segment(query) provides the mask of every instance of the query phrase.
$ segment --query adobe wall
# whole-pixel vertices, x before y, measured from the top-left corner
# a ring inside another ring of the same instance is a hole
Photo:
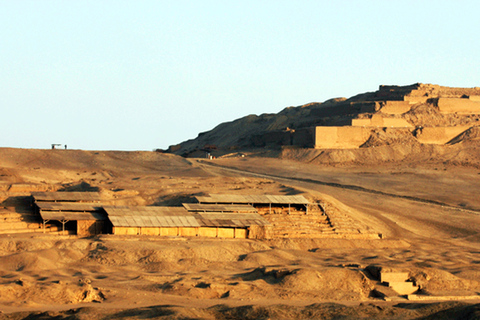
[[[386,101],[381,108],[380,111],[387,114],[402,114],[408,112],[411,108],[411,104],[407,101]]]
[[[475,98],[471,99],[465,98],[438,98],[438,105],[440,112],[445,113],[450,113],[473,114],[480,114],[480,100],[475,100],[479,98]]]
[[[480,87],[468,88],[462,88],[448,87],[431,84],[416,83],[416,84],[405,86],[380,86],[375,96],[377,100],[400,100],[407,101],[412,104],[421,103],[425,103],[428,99],[441,97],[448,98],[460,98],[466,96],[480,96]]]
[[[357,127],[363,126],[366,127],[414,127],[404,119],[398,118],[385,118],[378,114],[374,114],[371,119],[352,119],[352,126]]]
[[[346,149],[357,148],[367,141],[370,135],[370,129],[362,127],[315,127],[315,136],[314,138],[315,142],[314,147],[318,149]]]
[[[470,128],[470,126],[456,126],[452,127],[425,127],[418,130],[416,135],[417,139],[420,143],[431,144],[444,144],[448,142],[466,130]]]
[[[351,125],[357,127],[362,127],[371,126],[371,119],[367,118],[368,119],[363,118],[365,119],[352,119],[352,121]]]
[[[408,96],[404,96],[404,101],[407,102],[412,105],[415,104],[422,103],[426,103],[429,98],[430,100],[430,97],[426,96],[414,96],[406,95]]]
[[[383,127],[414,127],[404,119],[390,118],[383,118],[383,122],[382,125],[378,125],[376,126]]]

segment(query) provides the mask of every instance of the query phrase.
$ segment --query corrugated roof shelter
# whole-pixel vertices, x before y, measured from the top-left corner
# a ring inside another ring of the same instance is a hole
[[[70,192],[64,191],[66,192],[32,192],[32,196],[34,197],[35,202],[80,202],[97,203],[101,201],[101,198],[99,192]]]
[[[197,201],[201,204],[249,204],[253,206],[263,206],[268,205],[270,213],[272,212],[272,205],[288,205],[288,211],[290,214],[291,206],[303,208],[308,214],[308,207],[309,201],[301,195],[244,195],[222,194],[211,194],[208,196],[196,196]]]
[[[108,215],[108,216],[114,227],[199,227],[200,225],[193,216],[183,207],[156,207],[140,206],[136,207],[120,206],[105,206],[104,208]]]
[[[222,204],[214,204],[192,203],[184,203],[183,206],[190,212],[251,212],[256,213],[257,211],[253,206],[249,205],[242,205],[244,204],[239,205],[233,204],[235,205],[226,204],[228,205]]]
[[[76,224],[76,231],[77,235],[84,236],[99,234],[104,232],[106,227],[108,218],[102,207],[97,204],[66,202],[37,202],[36,205],[43,222],[44,230],[46,223],[52,220],[59,221],[62,225],[63,232],[65,232],[65,224],[71,221]]]
[[[104,208],[113,226],[113,234],[133,234],[162,235],[187,236],[225,237],[232,238],[247,238],[248,234],[248,228],[253,225],[258,226],[266,226],[270,223],[256,213],[201,213],[189,212],[183,207],[147,207],[105,206]]]
[[[221,194],[211,194],[208,196],[197,196],[196,198],[199,203],[231,204],[295,204],[308,205],[309,201],[304,197],[300,195],[243,195]]]
[[[36,204],[39,209],[39,212],[43,220],[107,220],[107,216],[101,206],[95,204],[79,203],[59,203],[41,202]]]
[[[102,208],[99,204],[101,200],[99,192],[66,192],[33,192],[32,194],[39,213],[43,220],[43,226],[45,231],[45,224],[50,221],[59,221],[62,225],[63,232],[65,232],[65,226],[67,223],[76,229],[76,234],[83,236],[93,235],[108,232],[109,224],[107,217]]]

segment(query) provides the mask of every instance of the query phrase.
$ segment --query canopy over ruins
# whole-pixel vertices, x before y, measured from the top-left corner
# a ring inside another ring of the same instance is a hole
[[[257,212],[254,206],[248,205],[241,205],[243,204],[237,205],[213,204],[193,203],[184,203],[183,206],[190,212]]]
[[[211,194],[208,196],[197,196],[196,198],[199,203],[204,203],[227,204],[229,203],[234,204],[295,204],[308,205],[309,201],[301,195],[244,195],[222,194]]]
[[[146,207],[142,206],[134,207],[126,207],[106,206],[104,207],[113,226],[113,234],[136,234],[182,236],[200,236],[234,238],[247,238],[249,228],[253,226],[265,226],[270,223],[256,213],[220,213],[216,212],[210,213],[204,212],[200,213],[190,212],[184,207]]]
[[[34,197],[35,202],[84,202],[97,203],[101,201],[101,195],[97,192],[32,192],[32,196]]]

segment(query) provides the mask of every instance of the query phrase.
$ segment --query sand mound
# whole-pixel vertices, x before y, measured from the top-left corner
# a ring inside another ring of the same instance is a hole
[[[307,269],[297,270],[286,276],[279,284],[285,290],[291,290],[296,292],[306,291],[305,292],[321,299],[332,300],[363,300],[367,298],[373,288],[364,275],[360,272],[343,268],[330,268],[317,270]]]
[[[435,293],[459,291],[470,291],[474,292],[480,290],[480,282],[474,280],[470,280],[458,277],[446,271],[430,268],[422,268],[420,269],[413,269],[410,271],[411,277],[420,288],[426,292]]]
[[[277,249],[271,249],[269,250],[259,251],[246,254],[246,255],[241,257],[241,261],[248,263],[250,265],[261,265],[266,266],[279,265],[286,262],[291,262],[289,263],[295,262],[298,258],[293,253],[287,252],[283,250]]]
[[[0,269],[8,271],[33,271],[48,270],[55,269],[62,265],[61,260],[61,256],[59,252],[55,250],[42,250],[35,252],[22,252],[14,254],[8,256],[0,257]]]
[[[37,282],[20,279],[17,279],[8,284],[2,285],[0,291],[0,301],[7,305],[15,305],[19,306],[27,304],[27,306],[33,306],[37,304],[66,304],[97,301],[98,302],[105,300],[105,296],[100,289],[92,287],[89,279],[81,279],[78,283],[73,282],[55,281]]]
[[[272,267],[268,268],[262,267],[245,274],[239,275],[243,280],[255,283],[261,282],[269,284],[261,288],[272,293],[269,294],[283,299],[294,298],[299,299],[310,298],[314,297],[319,299],[330,300],[362,300],[367,299],[373,289],[367,278],[361,272],[344,268],[326,268],[322,269],[302,268],[278,268]]]

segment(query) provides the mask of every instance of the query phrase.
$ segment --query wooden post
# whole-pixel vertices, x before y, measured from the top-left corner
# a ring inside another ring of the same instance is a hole
[[[62,234],[65,235],[65,224],[70,220],[60,220],[60,221],[62,224]]]

